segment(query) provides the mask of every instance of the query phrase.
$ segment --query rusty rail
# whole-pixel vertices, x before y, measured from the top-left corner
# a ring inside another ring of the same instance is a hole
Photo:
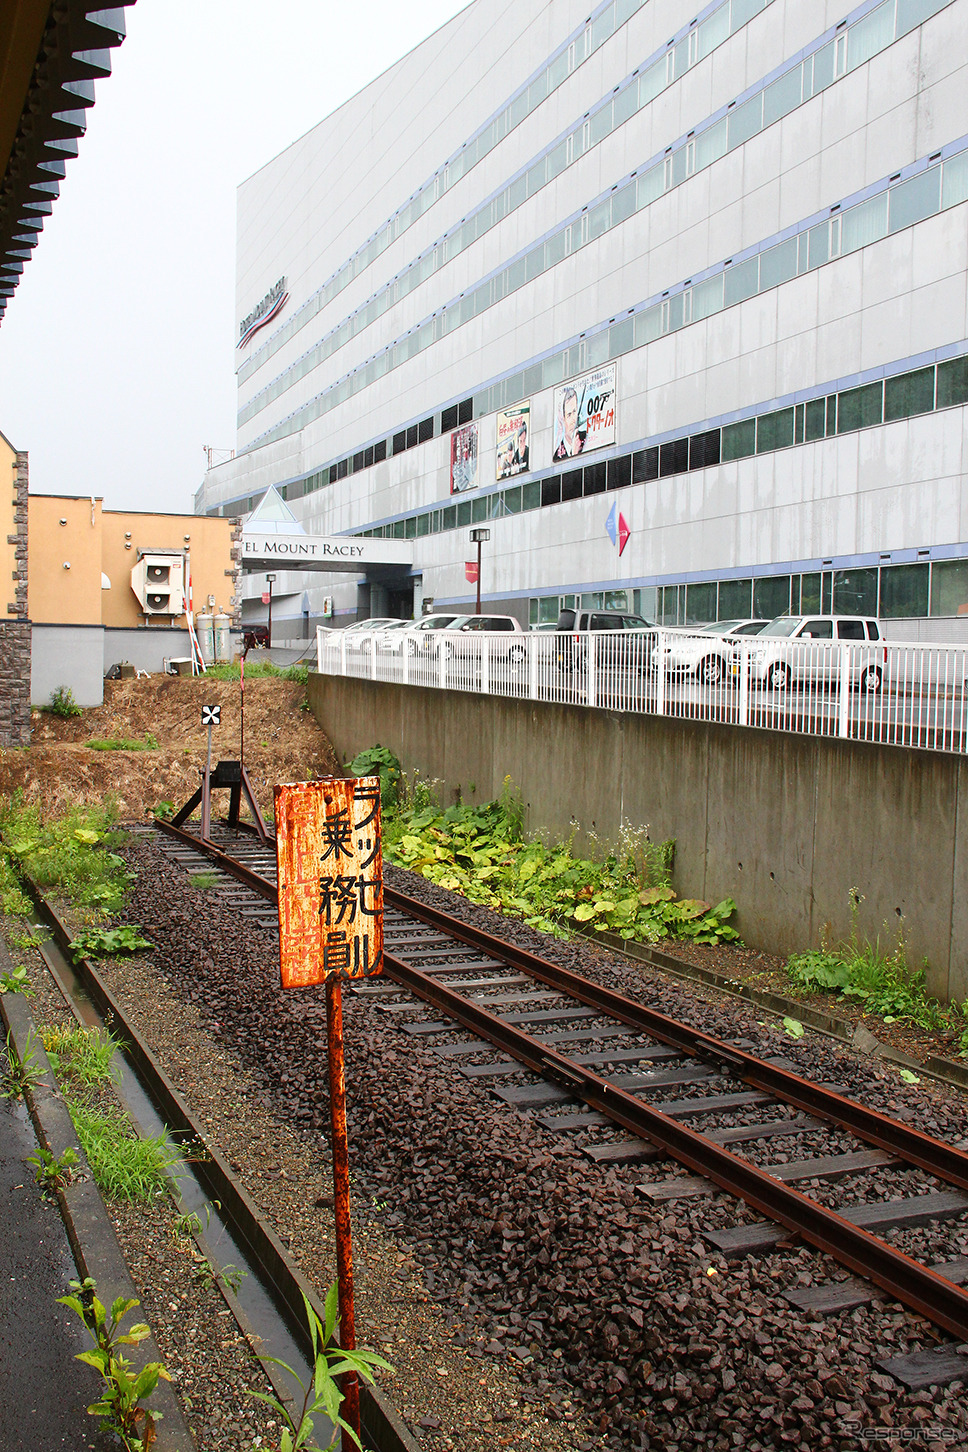
[[[617,1086],[385,951],[386,975],[535,1072],[565,1087],[574,1097],[658,1148],[851,1270],[874,1283],[921,1316],[963,1341],[968,1340],[968,1292],[866,1231]],[[923,1133],[677,1021],[386,887],[385,903],[473,948],[503,959],[509,965],[613,1019],[724,1070],[749,1085],[840,1127],[955,1186],[968,1190],[968,1154]],[[192,846],[269,901],[277,901],[276,885],[212,844],[166,822],[157,823],[164,831]]]

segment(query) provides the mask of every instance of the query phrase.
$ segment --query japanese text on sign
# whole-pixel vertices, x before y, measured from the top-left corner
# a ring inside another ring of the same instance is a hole
[[[379,777],[365,777],[276,786],[275,808],[282,987],[302,987],[320,983],[333,972],[348,977],[363,977],[382,972],[383,944],[383,896]]]

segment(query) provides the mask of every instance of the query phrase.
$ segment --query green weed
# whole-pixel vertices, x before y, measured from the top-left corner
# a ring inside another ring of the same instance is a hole
[[[498,800],[482,804],[460,803],[442,810],[436,798],[437,783],[402,774],[398,759],[386,748],[377,746],[361,753],[346,765],[351,775],[381,774],[383,813],[383,849],[388,859],[470,899],[522,919],[539,930],[564,937],[575,931],[616,933],[625,940],[656,941],[669,937],[715,943],[737,940],[738,934],[729,922],[736,904],[728,898],[715,905],[692,899],[679,900],[669,881],[674,857],[674,842],[653,843],[646,829],[623,825],[617,845],[595,842],[595,858],[575,856],[571,842],[552,844],[524,839],[525,807],[520,792],[508,776]]]
[[[0,799],[0,842],[11,871],[31,877],[42,889],[53,890],[78,906],[109,914],[119,912],[132,880],[122,857],[115,850],[127,837],[117,828],[117,806],[110,797],[97,807],[76,807],[59,819],[43,819],[38,807],[25,805],[19,792],[9,799]]]
[[[79,1156],[73,1147],[66,1148],[60,1156],[56,1157],[45,1147],[39,1146],[36,1155],[27,1156],[27,1162],[35,1165],[35,1180],[47,1194],[54,1194],[58,1188],[70,1181],[73,1169],[79,1164]]]
[[[209,890],[217,886],[220,880],[219,874],[213,871],[200,871],[193,874],[190,879],[192,887],[198,890],[203,891]]]
[[[96,1281],[87,1277],[83,1282],[70,1282],[76,1294],[58,1298],[58,1303],[72,1310],[80,1318],[94,1342],[94,1350],[80,1353],[75,1358],[93,1367],[101,1377],[103,1385],[100,1398],[87,1409],[89,1414],[99,1417],[106,1430],[114,1432],[128,1452],[146,1452],[156,1440],[155,1425],[162,1415],[142,1406],[141,1402],[153,1393],[160,1379],[172,1380],[162,1363],[150,1362],[136,1375],[132,1375],[130,1363],[117,1349],[124,1344],[138,1344],[151,1334],[146,1323],[137,1323],[122,1334],[121,1323],[130,1311],[140,1304],[138,1300],[119,1297],[113,1303],[109,1319],[105,1308],[96,1295]]]
[[[190,1239],[208,1229],[213,1211],[221,1210],[221,1201],[213,1200],[202,1207],[204,1218],[197,1212],[188,1212],[177,1215],[174,1219],[172,1229],[172,1239],[176,1242],[183,1239]]]
[[[47,706],[40,708],[49,713],[65,719],[73,718],[82,715],[82,709],[76,702],[70,687],[62,685],[52,692]]]
[[[88,749],[99,751],[127,751],[158,750],[158,739],[153,735],[149,733],[143,738],[96,738],[88,740],[85,744]]]
[[[92,928],[84,930],[68,945],[75,963],[84,957],[118,956],[124,954],[132,954],[153,946],[150,941],[141,936],[137,925],[123,925],[115,928]]]
[[[245,675],[247,680],[262,678],[277,678],[289,681],[296,681],[304,685],[308,683],[309,668],[307,664],[299,663],[284,667],[279,667],[268,661],[250,661],[245,664]],[[236,681],[240,679],[239,662],[229,663],[222,662],[209,667],[206,674],[206,679],[229,681]]]
[[[114,1082],[112,1063],[119,1041],[106,1030],[75,1025],[66,1026],[41,1025],[40,1035],[51,1066],[59,1079],[75,1079],[87,1086]]]
[[[402,773],[400,762],[392,751],[377,744],[358,753],[356,757],[345,765],[346,775],[356,777],[378,775],[380,779],[381,801],[381,809],[385,812],[392,812],[397,805]]]
[[[221,1268],[205,1257],[199,1257],[193,1269],[193,1274],[196,1281],[207,1289],[216,1289],[219,1285],[237,1297],[242,1281],[248,1273],[229,1263]]]
[[[7,1034],[6,1042],[8,1062],[6,1077],[8,1086],[2,1091],[3,1097],[14,1100],[23,1098],[26,1092],[37,1087],[43,1082],[45,1072],[36,1061],[37,1042],[35,1033],[32,1028],[28,1033],[23,1055],[19,1055],[13,1043],[11,1035]]]
[[[10,972],[0,973],[0,994],[7,993],[20,993],[27,997],[34,997],[34,990],[30,984],[27,974],[27,968],[23,965],[19,965]]]
[[[97,1105],[87,1093],[73,1092],[69,1085],[65,1089],[65,1100],[96,1184],[107,1196],[144,1203],[158,1190],[167,1188],[167,1169],[181,1162],[181,1156],[176,1152],[163,1134],[145,1138],[138,1136],[125,1112],[117,1105]]]
[[[306,1297],[303,1297],[313,1348],[314,1374],[308,1385],[285,1363],[276,1358],[262,1356],[260,1360],[279,1366],[292,1376],[304,1392],[302,1407],[295,1416],[290,1404],[283,1404],[273,1396],[250,1390],[248,1395],[269,1405],[280,1418],[283,1427],[279,1452],[292,1452],[304,1448],[309,1452],[333,1452],[339,1443],[341,1429],[360,1447],[358,1437],[338,1414],[343,1398],[336,1379],[345,1373],[354,1372],[368,1382],[373,1383],[375,1368],[392,1371],[393,1367],[379,1355],[365,1350],[347,1351],[333,1345],[338,1313],[338,1290],[335,1281],[326,1296],[323,1322],[319,1319]],[[314,1435],[314,1418],[321,1413],[336,1430],[333,1438],[324,1449],[310,1440]]]
[[[828,992],[861,1001],[865,1011],[881,1017],[888,1023],[905,1020],[928,1031],[953,1033],[958,1040],[961,1052],[968,1052],[968,1004],[943,1005],[926,991],[926,961],[914,968],[908,962],[902,921],[899,925],[893,947],[885,954],[878,940],[861,939],[858,929],[859,908],[864,899],[855,887],[849,891],[851,919],[850,935],[846,942],[834,946],[823,940],[820,948],[792,955],[786,963],[787,974],[797,986],[811,992]]]

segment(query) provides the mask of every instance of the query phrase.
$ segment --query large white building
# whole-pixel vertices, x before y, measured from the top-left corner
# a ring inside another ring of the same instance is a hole
[[[898,636],[950,639],[968,606],[965,406],[968,398],[968,0],[870,0],[848,11],[826,0],[714,0],[697,13],[681,0],[551,0],[477,1],[246,182],[238,192],[238,455],[207,473],[196,502],[199,513],[248,514],[274,485],[307,533],[376,536],[410,543],[413,564],[373,566],[360,575],[277,574],[273,620],[316,621],[332,599],[335,621],[473,603],[471,527],[490,530],[481,565],[484,607],[544,622],[575,596],[675,623],[816,609],[882,614]],[[254,576],[248,618],[266,614]]]

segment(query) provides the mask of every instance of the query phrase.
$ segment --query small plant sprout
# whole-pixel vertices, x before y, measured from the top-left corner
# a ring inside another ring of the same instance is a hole
[[[322,1323],[304,1294],[303,1299],[312,1342],[314,1367],[314,1377],[307,1386],[288,1365],[277,1358],[261,1356],[260,1360],[280,1367],[292,1376],[304,1392],[303,1404],[296,1417],[289,1408],[271,1395],[250,1390],[248,1394],[270,1406],[280,1416],[283,1426],[278,1452],[297,1452],[300,1448],[310,1452],[334,1452],[342,1429],[357,1445],[361,1445],[355,1433],[338,1414],[343,1398],[336,1379],[347,1372],[354,1372],[368,1382],[374,1382],[374,1369],[393,1370],[392,1366],[376,1353],[365,1351],[345,1351],[333,1344],[338,1312],[338,1288],[334,1281],[326,1298]],[[336,1430],[333,1439],[323,1449],[320,1443],[310,1440],[314,1435],[314,1417],[322,1415]]]
[[[58,1298],[58,1302],[74,1312],[84,1324],[94,1343],[94,1350],[79,1353],[75,1358],[95,1368],[103,1380],[102,1396],[87,1408],[89,1414],[100,1418],[106,1430],[115,1432],[127,1452],[147,1452],[156,1439],[156,1425],[162,1415],[141,1405],[156,1389],[159,1379],[172,1380],[161,1362],[149,1362],[134,1376],[129,1362],[117,1349],[122,1345],[140,1343],[150,1336],[150,1329],[144,1322],[133,1325],[123,1334],[120,1325],[130,1311],[140,1304],[138,1300],[119,1297],[113,1303],[109,1318],[105,1307],[96,1296],[96,1281],[88,1277],[82,1282],[70,1282],[75,1294]]]
[[[243,1279],[247,1276],[247,1272],[232,1264],[219,1267],[207,1257],[197,1256],[193,1274],[198,1283],[209,1289],[214,1289],[219,1286],[237,1296]]]
[[[7,993],[20,993],[27,997],[34,997],[34,991],[30,984],[27,974],[27,968],[23,965],[19,965],[10,972],[0,973],[0,994]]]
[[[218,1211],[222,1208],[219,1200],[213,1200],[202,1207],[201,1213],[192,1211],[177,1215],[173,1221],[172,1232],[172,1239],[176,1241],[184,1239],[190,1239],[208,1229],[210,1223],[213,1210]]]
[[[78,1154],[73,1147],[69,1147],[57,1158],[45,1147],[39,1146],[36,1154],[27,1156],[27,1162],[35,1165],[35,1179],[45,1192],[52,1194],[63,1185],[71,1181],[73,1169],[80,1163]]]
[[[8,1086],[3,1092],[4,1097],[11,1099],[22,1099],[27,1091],[35,1088],[42,1084],[44,1077],[44,1071],[36,1062],[36,1039],[33,1029],[29,1031],[23,1054],[19,1055],[9,1032],[6,1039],[8,1060],[7,1078]]]

